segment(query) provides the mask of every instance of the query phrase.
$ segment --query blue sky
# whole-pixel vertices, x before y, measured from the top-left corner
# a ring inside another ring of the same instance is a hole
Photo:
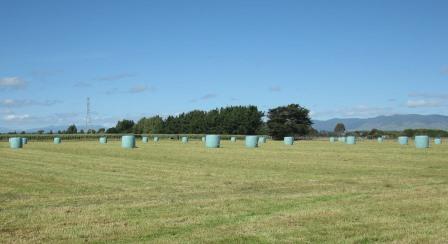
[[[35,1],[0,1],[0,109],[0,127],[17,129],[74,123],[83,124],[86,97],[91,97],[92,124],[111,126],[119,119],[126,118],[135,119],[156,114],[167,115],[197,109],[208,109],[230,105],[256,105],[263,110],[291,103],[298,103],[310,109],[313,119],[326,119],[336,117],[371,117],[379,115],[414,113],[423,114],[448,114],[448,1],[398,1],[394,0],[374,1],[297,1],[212,1]]]

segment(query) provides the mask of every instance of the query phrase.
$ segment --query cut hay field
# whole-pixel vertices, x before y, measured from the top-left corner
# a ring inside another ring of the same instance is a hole
[[[326,242],[341,243],[395,242],[402,243],[439,243],[448,241],[448,144],[433,145],[427,150],[416,149],[413,145],[401,146],[391,141],[380,144],[372,141],[349,145],[319,141],[299,142],[290,147],[271,140],[257,149],[245,149],[241,140],[236,143],[224,141],[221,149],[205,149],[201,142],[193,141],[187,144],[167,141],[144,144],[137,142],[139,148],[132,150],[121,149],[119,142],[113,141],[104,146],[94,142],[64,142],[58,146],[48,142],[31,142],[20,150],[10,150],[6,142],[0,143],[0,243],[77,242],[118,242],[195,243],[199,242],[218,243]]]

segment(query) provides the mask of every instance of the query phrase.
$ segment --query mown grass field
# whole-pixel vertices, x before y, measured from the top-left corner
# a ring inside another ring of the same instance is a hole
[[[178,142],[161,141],[157,145],[151,142],[147,144],[138,143],[139,148],[132,150],[121,149],[118,141],[103,146],[95,142],[65,142],[57,146],[49,142],[30,143],[20,150],[10,150],[6,142],[0,144],[0,243],[23,242],[97,242],[220,243],[324,242],[341,243],[395,242],[402,243],[448,243],[448,145],[433,145],[427,150],[416,150],[413,145],[400,146],[395,142],[361,142],[354,146],[318,141],[298,142],[292,148],[271,140],[257,149],[245,149],[242,141],[235,143],[224,141],[221,149],[205,149],[200,141],[184,145]]]

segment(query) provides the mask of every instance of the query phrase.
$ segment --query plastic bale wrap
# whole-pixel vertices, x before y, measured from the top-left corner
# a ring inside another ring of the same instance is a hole
[[[252,135],[250,136],[246,136],[245,141],[245,146],[248,148],[254,148],[258,147],[258,136],[254,136]]]
[[[22,140],[22,138],[18,137],[12,137],[14,138],[9,138],[9,142],[11,150],[12,149],[19,149],[23,147]]]
[[[60,144],[61,142],[61,138],[59,137],[55,137],[54,140],[54,144]]]
[[[99,138],[99,143],[102,144],[107,144],[107,137],[104,136]]]
[[[287,145],[293,145],[294,143],[294,137],[284,137],[284,144]]]
[[[346,137],[346,144],[351,145],[357,144],[356,143],[356,137],[354,136],[350,136]]]
[[[207,148],[219,148],[220,146],[220,139],[221,139],[219,135],[206,135],[206,138],[205,143]]]
[[[340,142],[344,142],[345,144],[346,140],[346,137],[339,137],[338,140]]]
[[[425,135],[418,135],[420,136],[415,136],[415,140],[414,140],[416,148],[422,149],[423,148],[429,148],[429,137]]]
[[[148,137],[147,136],[143,136],[142,139],[143,144],[144,143],[148,143]]]
[[[408,137],[406,136],[400,136],[399,138],[398,136],[398,141],[400,145],[408,145]]]
[[[136,144],[135,137],[134,135],[126,135],[121,137],[122,141],[121,139],[122,143],[121,144],[122,148],[131,149],[135,148]]]

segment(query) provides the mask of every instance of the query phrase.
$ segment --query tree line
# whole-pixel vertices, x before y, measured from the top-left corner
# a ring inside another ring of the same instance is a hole
[[[281,139],[285,136],[302,136],[308,134],[312,129],[311,127],[312,123],[309,114],[309,110],[297,104],[289,104],[291,105],[277,107],[269,110],[267,114],[267,121],[265,121],[265,113],[261,111],[255,106],[232,106],[214,109],[209,111],[195,110],[175,116],[169,116],[165,118],[160,116],[144,117],[136,122],[125,119],[117,122],[116,126],[108,129],[105,133],[126,133],[149,134],[218,134],[241,135],[267,134],[272,136],[277,139]]]

